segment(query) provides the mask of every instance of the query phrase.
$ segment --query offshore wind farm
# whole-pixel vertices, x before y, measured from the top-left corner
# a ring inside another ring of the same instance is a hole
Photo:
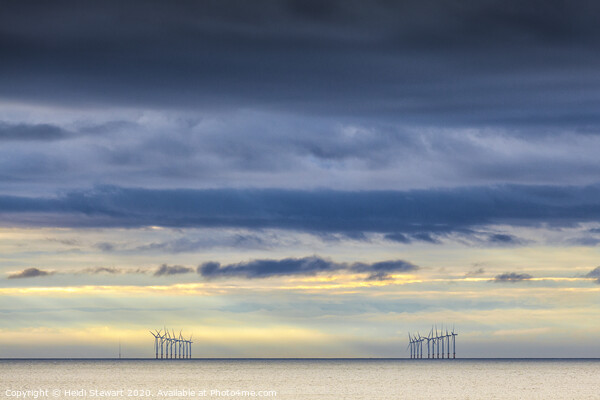
[[[193,342],[192,340],[193,334],[187,340],[182,336],[182,332],[180,329],[178,337],[172,329],[170,333],[166,326],[164,329],[152,331],[149,332],[154,338],[154,345],[155,359],[188,359],[192,358],[192,346]]]
[[[446,327],[445,335],[442,326],[439,333],[438,332],[437,326],[432,326],[427,336],[421,336],[418,332],[415,334],[408,333],[409,343],[406,349],[410,349],[410,359],[424,359],[424,343],[426,342],[427,355],[426,356],[427,359],[456,359],[456,336],[458,336],[453,327],[450,333]]]

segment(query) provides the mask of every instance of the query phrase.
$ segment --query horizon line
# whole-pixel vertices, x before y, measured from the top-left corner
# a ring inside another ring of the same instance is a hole
[[[152,361],[180,361],[201,360],[205,361],[218,360],[326,360],[390,360],[431,361],[444,360],[448,361],[465,360],[600,360],[600,357],[482,357],[440,358],[426,358],[394,357],[208,357],[180,359],[178,358],[162,358],[157,359],[153,357],[142,358],[138,357],[132,358],[104,357],[33,357],[16,357],[6,358],[0,357],[0,361],[10,361],[14,360],[21,361],[34,361],[38,360],[42,361],[59,360],[79,360],[83,361],[88,360],[111,361]]]

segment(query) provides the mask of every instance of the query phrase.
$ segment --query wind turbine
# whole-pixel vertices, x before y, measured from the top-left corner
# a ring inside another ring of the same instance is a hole
[[[435,353],[436,355],[436,348],[437,338],[433,331],[434,331],[434,327],[433,325],[431,329],[432,341],[432,358],[434,359],[436,358]]]
[[[187,357],[191,359],[191,358],[192,352],[191,354],[192,345],[193,341],[192,340],[193,334],[190,335],[189,344],[189,357]]]
[[[158,359],[158,336],[152,332],[150,331],[149,331],[154,337],[155,338],[154,345],[156,355],[156,359]]]
[[[453,349],[453,357],[455,360],[456,356],[456,337],[458,334],[454,332],[454,326],[453,324],[452,333]]]
[[[174,341],[174,353],[175,357],[173,358],[177,358],[178,356],[177,350],[178,340],[175,335],[173,328],[172,330]]]
[[[167,338],[167,342],[166,349],[167,347],[166,356],[167,359],[172,358],[172,340],[170,334],[170,333],[167,329],[166,332]]]
[[[428,357],[426,358],[430,359],[430,353],[431,355],[430,346],[431,342],[433,339],[433,328],[432,326],[431,330],[426,339],[427,341]]]
[[[170,332],[169,331],[169,336],[170,340],[169,344],[170,350],[170,358],[172,359],[175,357],[173,356],[174,350],[174,338],[172,337]]]
[[[416,349],[416,357],[414,358],[420,358],[422,348],[420,347],[421,343],[421,337],[419,331],[414,337],[414,338]]]
[[[441,345],[441,358],[444,359],[444,346],[445,344],[443,332],[443,326],[442,324],[440,335],[442,347]]]
[[[164,336],[161,334],[162,330],[155,330],[155,331],[157,335],[160,340],[160,347],[161,359],[163,358],[164,340]],[[157,350],[157,359],[158,357],[158,348]]]
[[[437,328],[437,324],[435,325],[436,337],[436,343],[437,347],[436,352],[436,358],[440,359],[439,358],[440,354],[440,342]]]
[[[410,334],[410,332],[408,332],[409,343],[408,344],[407,349],[410,349],[410,357],[412,360],[413,356],[412,341]]]
[[[179,357],[177,358],[183,358],[182,355],[183,345],[181,333],[181,329],[178,337],[178,341]]]
[[[447,349],[447,359],[449,359],[450,353],[450,336],[446,327],[446,331]]]

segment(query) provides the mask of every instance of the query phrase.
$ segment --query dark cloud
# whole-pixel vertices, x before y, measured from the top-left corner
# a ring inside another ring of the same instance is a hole
[[[585,277],[596,279],[595,283],[600,284],[600,266],[592,270],[587,274],[586,273]]]
[[[495,282],[508,282],[512,283],[524,281],[529,280],[533,278],[534,277],[530,275],[525,273],[518,273],[513,272],[509,273],[505,273],[495,276],[493,280]]]
[[[464,124],[567,125],[590,129],[600,121],[597,111],[600,57],[596,51],[600,36],[597,20],[600,5],[588,0],[519,2],[494,0],[450,2],[441,0],[391,2],[387,1],[319,1],[275,0],[249,3],[229,0],[215,2],[101,1],[82,2],[5,2],[0,20],[0,53],[4,56],[0,68],[0,90],[4,97],[54,103],[144,105],[164,107],[257,107],[326,113],[394,116],[404,121],[443,124]]]
[[[410,238],[406,235],[402,233],[398,232],[394,232],[385,235],[384,238],[388,240],[402,243],[407,244],[411,242]]]
[[[439,244],[441,243],[435,236],[430,233],[426,232],[421,232],[410,235],[412,238],[417,240],[426,242],[434,244]]]
[[[366,272],[370,273],[366,280],[386,280],[391,279],[390,274],[392,273],[409,272],[417,270],[420,267],[402,260],[395,260],[393,261],[387,261],[370,264],[355,263],[350,269],[355,272]]]
[[[600,266],[598,267],[597,267],[592,270],[587,274],[584,276],[591,278],[600,278]]]
[[[408,272],[417,270],[419,266],[400,260],[380,262],[371,264],[359,263],[350,264],[338,263],[314,256],[301,258],[289,258],[277,260],[254,260],[236,264],[222,265],[216,262],[208,262],[201,265],[197,268],[197,272],[207,279],[233,277],[241,277],[250,279],[257,278],[265,278],[277,276],[289,276],[294,275],[311,276],[321,273],[334,272],[343,270],[356,273],[369,273],[367,280],[379,280],[388,279],[390,273],[399,272]]]
[[[341,269],[342,265],[316,257],[308,257],[299,259],[289,258],[278,260],[255,260],[243,263],[233,264],[221,266],[219,263],[213,262],[205,263],[198,267],[197,272],[206,278],[229,277],[264,278],[274,276],[299,275],[314,275],[320,272],[329,272]]]
[[[518,245],[523,244],[521,240],[515,236],[507,234],[491,234],[488,238],[488,243],[503,245]]]
[[[368,281],[383,281],[391,279],[390,275],[388,273],[381,271],[377,272],[375,272],[369,275],[366,279]]]
[[[81,245],[80,241],[75,239],[68,239],[50,238],[46,238],[47,241],[52,242],[59,243],[68,246],[77,246]]]
[[[187,267],[178,265],[171,266],[164,264],[163,264],[154,272],[154,276],[174,275],[181,274],[186,274],[194,271],[194,269],[192,268]]]
[[[585,236],[581,236],[583,237],[577,237],[573,238],[568,241],[571,244],[579,246],[587,246],[592,247],[596,246],[600,243],[600,239],[595,237]]]
[[[79,271],[76,273],[91,274],[110,274],[114,275],[121,274],[146,274],[152,272],[149,268],[128,268],[106,267],[93,267],[91,268],[86,268]]]
[[[488,224],[537,225],[544,223],[555,226],[600,220],[600,186],[573,187],[529,186],[507,185],[505,186],[401,191],[341,191],[319,190],[310,191],[290,190],[226,189],[204,190],[160,190],[101,187],[84,191],[72,191],[56,197],[32,197],[0,196],[0,207],[5,223],[50,226],[110,226],[133,227],[140,226],[203,227],[274,228],[316,232],[361,232],[404,233],[420,240],[433,239],[436,235]]]
[[[122,269],[113,267],[94,267],[90,268],[82,269],[80,273],[89,274],[100,274],[104,273],[109,274],[120,274],[124,272]]]
[[[369,264],[356,263],[352,265],[352,270],[358,272],[407,272],[412,271],[417,269],[418,267],[408,262],[401,260],[394,260],[392,261],[386,261]]]
[[[41,270],[37,268],[28,268],[13,274],[8,275],[7,279],[9,279],[31,278],[35,277],[52,275],[55,272],[49,271]]]
[[[72,274],[81,275],[88,275],[107,274],[111,275],[128,274],[145,274],[149,272],[149,270],[144,268],[128,269],[113,267],[107,267],[99,266],[97,267],[91,267],[72,270],[66,270],[62,272],[58,271],[53,271],[41,270],[37,268],[28,268],[22,271],[9,275],[7,279],[28,278],[41,276],[60,275]],[[154,276],[167,275],[179,273],[184,273],[182,269],[186,267],[163,265],[155,271]],[[191,268],[184,272],[193,272]]]
[[[492,234],[494,235],[490,235],[489,240],[490,242],[495,243],[510,243],[514,242],[514,237],[510,235],[504,234]]]
[[[104,252],[111,252],[115,249],[115,245],[114,243],[106,242],[101,242],[97,243],[93,246]]]
[[[224,235],[221,237],[203,237],[198,239],[183,237],[172,240],[151,243],[136,247],[132,250],[139,251],[156,251],[174,253],[178,253],[193,252],[202,249],[211,248],[221,246],[248,249],[263,249],[275,244],[275,237],[272,242],[266,243],[266,241],[258,235],[252,234],[234,234],[232,235]]]
[[[481,275],[485,273],[485,269],[483,268],[480,268],[476,269],[469,271],[465,274],[466,277],[475,276]]]
[[[46,124],[9,124],[4,122],[0,122],[0,142],[5,141],[51,141],[63,139],[68,137],[69,133],[65,130],[57,126]]]

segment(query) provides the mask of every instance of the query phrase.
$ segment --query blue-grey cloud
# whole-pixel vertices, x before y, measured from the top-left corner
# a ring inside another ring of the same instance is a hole
[[[435,237],[435,236],[428,232],[420,232],[418,233],[412,234],[411,237],[416,240],[422,241],[434,244],[441,244],[440,240]]]
[[[485,273],[485,269],[483,268],[477,268],[479,269],[474,269],[470,271],[468,271],[465,275],[466,277],[477,276],[481,275]]]
[[[410,238],[406,235],[402,233],[398,232],[392,232],[394,233],[389,233],[384,236],[384,238],[388,240],[406,244],[411,243],[411,242]]]
[[[495,233],[497,234],[493,234],[489,235],[488,239],[488,243],[502,245],[519,245],[523,243],[524,242],[517,237],[513,235],[507,234],[503,234]]]
[[[104,274],[102,273],[111,274],[119,274],[124,273],[124,270],[120,268],[110,267],[103,267],[99,266],[101,267],[94,267],[82,269],[81,271],[78,271],[78,273],[85,274]]]
[[[158,242],[154,242],[136,247],[130,250],[143,252],[150,251],[156,251],[172,253],[178,253],[193,252],[202,249],[211,248],[221,246],[232,247],[240,249],[263,249],[275,244],[272,242],[266,243],[266,241],[258,235],[252,234],[238,234],[228,235],[219,238],[213,237],[203,237],[198,239],[183,237],[172,240]]]
[[[197,268],[198,273],[207,279],[233,277],[241,277],[250,279],[257,278],[265,278],[277,276],[289,276],[293,275],[312,276],[321,273],[334,272],[343,270],[358,273],[368,273],[367,280],[374,280],[387,279],[392,272],[409,272],[417,270],[418,266],[402,260],[387,261],[369,264],[363,263],[348,264],[344,263],[337,263],[317,256],[300,258],[288,258],[277,260],[254,260],[235,264],[223,265],[217,262],[206,262]]]
[[[585,275],[586,277],[596,279],[596,283],[599,284],[600,284],[600,266],[595,268]]]
[[[600,243],[600,239],[595,237],[586,236],[582,236],[580,237],[576,237],[569,240],[569,243],[572,244],[580,246],[588,246],[592,247],[596,246]]]
[[[370,264],[358,263],[353,264],[349,269],[355,272],[366,273],[370,274],[367,278],[367,280],[384,280],[391,279],[390,274],[396,272],[409,272],[417,270],[420,267],[402,260],[396,260],[392,261],[387,261],[374,263]]]
[[[116,247],[114,243],[106,242],[101,242],[97,243],[93,246],[104,252],[111,252],[116,249],[114,248]]]
[[[49,226],[119,226],[126,227],[145,226],[192,227],[237,227],[253,229],[272,228],[319,232],[364,232],[403,233],[422,240],[433,235],[489,224],[537,225],[543,223],[559,226],[600,220],[600,186],[575,187],[529,186],[506,185],[506,186],[402,191],[362,191],[358,192],[319,190],[310,191],[290,190],[226,189],[204,190],[158,190],[112,187],[98,187],[92,190],[71,191],[56,197],[34,197],[0,196],[0,211],[4,216],[4,223]]]
[[[586,273],[586,277],[593,278],[600,278],[600,266],[598,267],[597,267],[592,270],[587,274]]]
[[[28,268],[18,272],[11,274],[9,274],[7,278],[10,279],[33,278],[34,277],[46,276],[54,274],[54,272],[52,271],[47,271],[32,267],[33,268]]]
[[[154,276],[177,275],[181,274],[185,274],[193,272],[194,270],[193,268],[177,265],[170,266],[166,264],[162,264],[154,273]]]
[[[495,276],[493,280],[495,282],[505,282],[514,283],[518,282],[525,281],[532,279],[533,277],[532,275],[525,273],[518,273],[512,272],[510,273],[506,273],[500,274]]]
[[[0,142],[7,141],[52,141],[66,138],[71,134],[62,128],[54,125],[46,124],[27,124],[23,123],[15,124],[0,122]]]

